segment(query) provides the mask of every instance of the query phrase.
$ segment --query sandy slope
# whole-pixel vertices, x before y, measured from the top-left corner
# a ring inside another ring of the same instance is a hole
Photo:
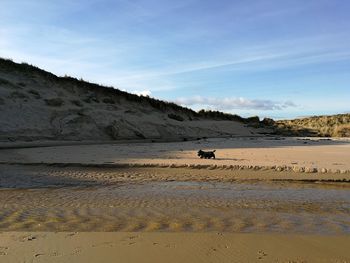
[[[327,263],[343,263],[350,262],[350,254],[348,248],[350,241],[350,236],[330,236],[284,235],[258,234],[199,233],[126,233],[49,233],[45,232],[29,233],[8,232],[0,234],[0,261],[9,263],[20,262],[112,262],[182,262],[186,263],[205,262],[260,262]]]

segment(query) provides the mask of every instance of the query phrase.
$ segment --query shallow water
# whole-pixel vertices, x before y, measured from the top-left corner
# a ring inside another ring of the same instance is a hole
[[[119,183],[114,185],[77,187],[23,189],[1,189],[0,194],[0,230],[5,231],[13,230],[44,231],[216,231],[243,232],[316,233],[329,234],[350,233],[350,186],[339,184],[329,184],[278,182],[230,182],[225,183],[209,182],[180,182],[176,181],[158,182],[149,181],[141,183]]]

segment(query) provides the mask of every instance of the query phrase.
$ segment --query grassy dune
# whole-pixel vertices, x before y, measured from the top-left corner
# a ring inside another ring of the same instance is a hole
[[[293,134],[302,136],[309,135],[319,136],[326,137],[350,137],[350,114],[337,114],[339,115],[321,116],[316,116],[305,118],[296,119],[290,120],[286,120],[276,121],[274,124],[277,130],[281,133],[287,135],[293,135]]]

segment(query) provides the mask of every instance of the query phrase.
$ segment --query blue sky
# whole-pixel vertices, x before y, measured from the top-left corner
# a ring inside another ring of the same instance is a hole
[[[319,114],[350,113],[350,0],[244,0],[238,1],[174,0],[75,0],[0,0],[0,56],[19,62],[28,62],[59,75],[70,75],[135,93],[148,94],[153,97],[173,101],[195,109],[216,109],[245,116],[258,115],[262,117],[289,118]]]

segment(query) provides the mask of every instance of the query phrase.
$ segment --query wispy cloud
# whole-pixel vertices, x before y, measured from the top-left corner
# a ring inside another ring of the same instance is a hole
[[[331,39],[340,39],[345,36],[342,34],[329,34],[331,35],[312,36],[276,41],[269,43],[248,45],[244,47],[226,48],[216,52],[216,57],[202,57],[200,60],[196,59],[171,62],[163,64],[161,67],[156,67],[137,70],[121,71],[118,78],[119,82],[129,82],[146,81],[150,79],[163,79],[174,76],[184,74],[201,72],[205,71],[210,73],[222,70],[236,72],[242,71],[247,72],[255,72],[285,68],[291,68],[299,66],[350,60],[350,53],[344,43],[330,43],[325,45],[319,45],[319,43],[326,43]]]
[[[339,100],[346,99],[349,80],[348,70],[350,61],[349,43],[350,39],[349,31],[350,21],[346,12],[350,6],[346,1],[336,0],[286,1],[273,0],[263,1],[219,1],[181,0],[177,1],[131,0],[75,0],[50,1],[42,0],[0,0],[0,56],[33,64],[59,75],[66,74],[122,89],[138,94],[150,94],[166,99],[184,96],[178,103],[222,109],[263,110],[268,114],[269,109],[280,114],[301,109],[282,101],[286,94],[299,104],[311,105],[310,93],[325,97],[332,93],[338,96],[334,105],[339,105]],[[228,99],[212,98],[216,94],[233,98]],[[245,98],[260,98],[260,100],[236,98],[231,96],[241,96]],[[204,97],[194,99],[193,94],[200,94]],[[213,94],[213,87],[219,92]],[[297,88],[300,92],[295,94]]]
[[[179,98],[174,100],[174,102],[185,106],[192,106],[199,105],[205,108],[216,110],[233,110],[237,109],[244,110],[280,110],[285,109],[289,107],[296,107],[296,104],[290,101],[278,102],[279,101],[253,99],[253,100],[242,98],[212,98],[197,96],[189,98]]]

